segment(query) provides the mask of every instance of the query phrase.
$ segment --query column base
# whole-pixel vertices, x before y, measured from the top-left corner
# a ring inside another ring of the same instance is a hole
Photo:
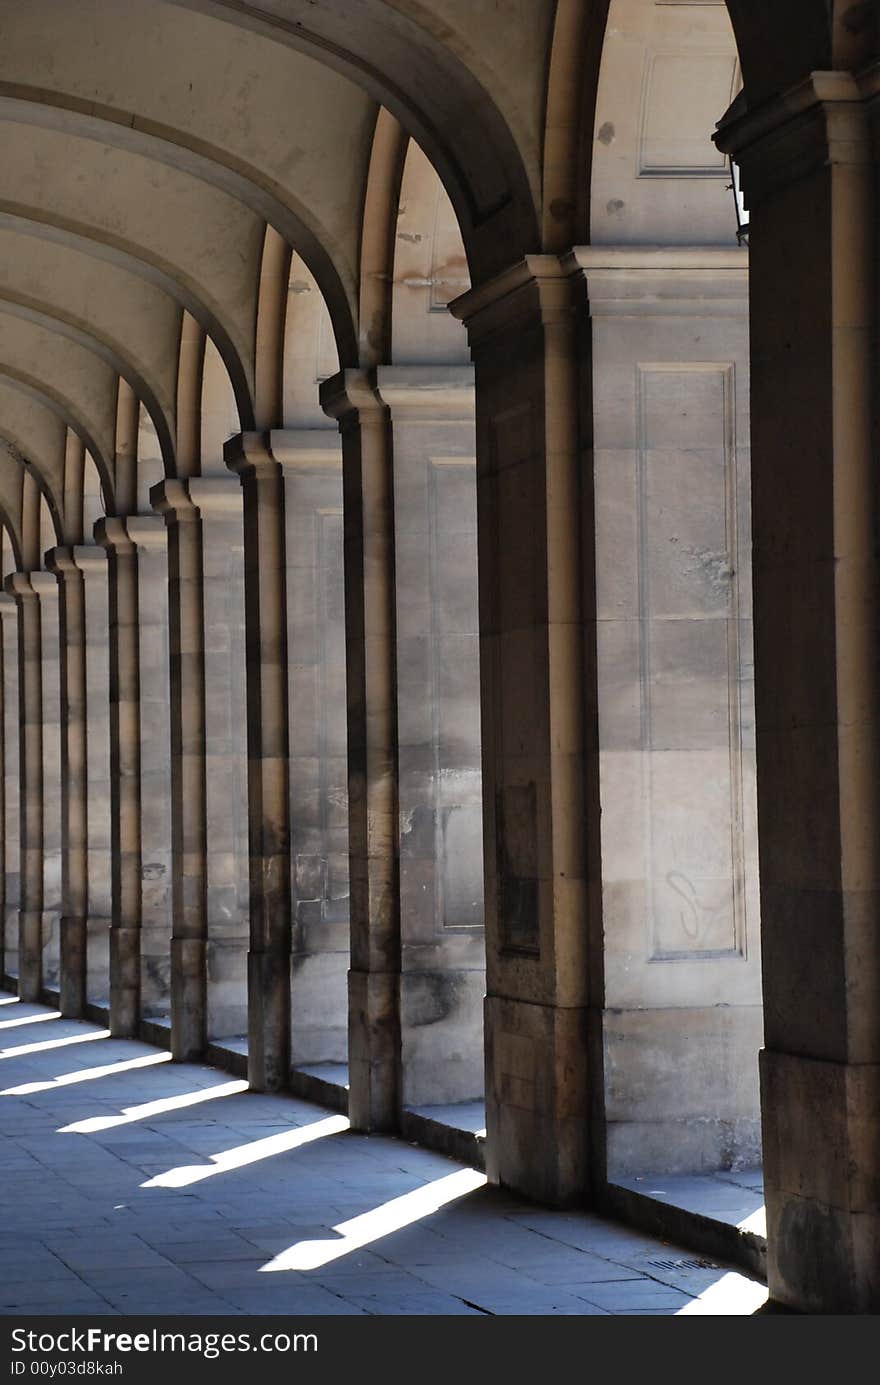
[[[588,1198],[589,1156],[588,1075],[588,1028],[586,1008],[566,1009],[487,995],[485,1005],[486,1079],[486,1172],[490,1182],[501,1184],[541,1204],[560,1206],[583,1204]]]
[[[62,917],[60,921],[60,960],[59,1007],[63,1016],[70,1018],[81,1018],[85,1012],[86,991],[87,923],[86,917]]]
[[[353,1129],[364,1131],[394,1131],[398,1129],[400,1117],[401,1051],[399,1019],[399,991],[401,978],[399,973],[372,973],[350,970],[348,976],[349,1003],[349,1118]]]
[[[183,1062],[198,1061],[203,1057],[207,1041],[206,964],[206,941],[202,938],[171,938],[171,1046],[173,1060]]]
[[[19,996],[22,1001],[30,1003],[39,1003],[43,988],[42,947],[42,911],[20,910],[19,915],[19,973],[18,984]]]
[[[291,1062],[290,1035],[290,952],[249,952],[247,961],[248,979],[248,1080],[252,1090],[270,1092],[284,1090],[288,1085]]]
[[[139,927],[111,926],[109,934],[110,944],[110,1028],[112,1037],[135,1037],[138,1033],[141,1005],[140,948],[141,940]]]
[[[773,1299],[803,1313],[878,1313],[880,1305],[880,1064],[846,1065],[764,1050],[760,1056],[764,1129],[764,1179],[767,1214],[768,1286]]]

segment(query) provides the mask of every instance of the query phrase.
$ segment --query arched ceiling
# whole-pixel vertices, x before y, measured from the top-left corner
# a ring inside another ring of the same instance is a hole
[[[301,255],[328,305],[341,366],[358,365],[362,222],[373,135],[383,105],[419,143],[441,176],[459,220],[473,283],[480,283],[525,254],[542,250],[545,131],[550,107],[556,149],[576,98],[547,103],[547,74],[556,19],[567,15],[565,33],[579,33],[574,12],[600,19],[605,0],[88,0],[0,0],[0,440],[9,408],[16,436],[0,457],[0,469],[27,460],[47,494],[63,501],[46,447],[45,418],[75,431],[93,454],[112,504],[116,385],[121,376],[146,407],[170,472],[178,443],[178,358],[184,309],[209,334],[228,373],[242,427],[253,427],[261,259],[267,222]],[[840,0],[729,0],[737,35],[767,49],[766,12],[784,10],[800,20],[798,51],[829,62],[863,42],[853,31],[855,7]]]

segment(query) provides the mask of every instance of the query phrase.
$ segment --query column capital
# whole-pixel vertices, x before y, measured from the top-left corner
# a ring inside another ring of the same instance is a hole
[[[223,448],[224,461],[229,470],[241,478],[277,475],[278,465],[271,452],[268,431],[258,431],[242,432],[233,436],[224,443]]]
[[[474,410],[474,367],[470,364],[454,365],[396,366],[381,366],[376,369],[376,393],[395,415],[405,415],[430,420],[453,421],[472,418]]]
[[[37,593],[31,583],[32,574],[25,571],[16,571],[7,575],[3,584],[6,593],[16,600],[16,604],[21,600],[36,598]]]
[[[375,422],[384,419],[387,415],[386,407],[376,391],[375,370],[353,369],[343,370],[323,381],[320,387],[320,401],[325,413],[337,420],[343,430],[370,419]]]
[[[342,446],[338,430],[328,427],[324,429],[288,429],[272,430],[269,435],[271,453],[276,462],[285,470],[342,469]]]
[[[342,448],[339,432],[328,425],[324,428],[306,429],[278,429],[256,433],[242,433],[228,440],[224,447],[224,456],[227,466],[244,480],[249,477],[277,476],[287,471],[324,469],[339,469],[342,465]]]
[[[591,317],[620,316],[719,316],[743,318],[748,316],[748,252],[747,248],[576,246],[562,260],[576,283],[581,280],[589,300]]]
[[[127,517],[124,522],[128,537],[138,550],[158,550],[165,551],[167,544],[167,531],[161,516],[152,514],[140,514]]]
[[[54,573],[43,570],[39,570],[30,573],[30,583],[33,591],[41,600],[58,598],[58,583]]]
[[[241,513],[241,485],[231,476],[203,476],[181,479],[166,479],[150,489],[150,500],[154,510],[165,518],[166,524],[191,522],[200,518],[234,516]]]
[[[485,283],[475,287],[449,304],[450,312],[467,326],[472,346],[508,332],[525,323],[537,320],[546,325],[572,314],[570,269],[559,256],[546,254],[528,255]]]
[[[859,77],[846,71],[816,71],[780,96],[750,111],[743,102],[736,101],[719,123],[714,139],[716,146],[739,163],[748,204],[754,206],[824,166],[865,166],[874,159],[868,109],[876,97],[877,70],[873,67]]]
[[[60,546],[46,552],[45,561],[47,569],[62,578],[69,572],[80,572],[86,577],[106,571],[108,556],[104,548],[95,544],[91,545]]]
[[[130,554],[135,551],[135,547],[127,531],[127,522],[125,518],[114,516],[110,516],[99,519],[95,524],[93,530],[96,543],[113,555]]]

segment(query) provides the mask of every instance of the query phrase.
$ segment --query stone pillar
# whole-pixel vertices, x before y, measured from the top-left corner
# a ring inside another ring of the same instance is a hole
[[[342,470],[339,437],[329,430],[279,430],[232,439],[226,448],[227,464],[242,477],[245,525],[245,575],[247,612],[251,918],[249,1075],[252,1086],[262,1090],[285,1085],[290,1064],[347,1061],[347,977],[349,953],[344,610],[342,596]]]
[[[138,693],[137,722],[140,738],[139,772],[140,896],[139,975],[141,1018],[168,1018],[171,1010],[172,852],[171,748],[167,530],[159,515],[135,515],[125,521],[127,535],[136,548]]]
[[[596,247],[575,250],[569,260],[591,315],[592,368],[585,387],[591,399],[595,500],[598,700],[601,787],[605,994],[602,1015],[609,1176],[731,1168],[761,1163],[758,1054],[762,1042],[751,606],[747,253],[744,249]]]
[[[95,545],[53,549],[46,557],[47,565],[57,576],[59,585],[61,674],[62,777],[62,837],[61,1008],[64,1015],[82,1016],[87,1002],[108,1006],[110,997],[111,849],[109,668],[108,653],[109,637],[107,555]]]
[[[254,1091],[276,1091],[286,1086],[290,1062],[290,835],[287,619],[285,582],[284,485],[282,468],[271,455],[265,434],[245,434],[232,439],[223,448],[228,467],[239,474],[242,486],[246,638],[250,928],[248,958],[248,1078]]]
[[[171,842],[166,537],[164,523],[158,515],[103,519],[95,525],[95,537],[108,553],[109,680],[110,691],[111,837],[110,1011],[112,1032],[119,1037],[137,1035],[140,1019],[166,1016],[170,1008],[170,890]]]
[[[289,676],[292,932],[291,991],[293,1064],[348,1061],[347,975],[350,957],[348,828],[342,472],[342,453],[338,433],[318,429],[274,431],[270,434],[272,454],[284,469],[287,615]]]
[[[141,874],[138,614],[137,554],[123,519],[113,517],[96,522],[95,539],[108,553],[109,719],[111,766],[111,918],[110,941],[110,1028],[116,1038],[137,1035],[140,1016],[140,966],[139,962]]]
[[[58,576],[59,590],[60,663],[61,684],[62,886],[60,1008],[64,1016],[81,1017],[85,1012],[86,992],[88,895],[88,797],[87,778],[88,746],[86,696],[85,599],[83,575],[73,558],[72,548],[50,550],[46,555],[47,568]]]
[[[596,1102],[596,1083],[589,1087],[588,1001],[601,994],[601,918],[594,676],[584,609],[592,589],[592,519],[589,462],[578,453],[575,324],[566,272],[554,256],[533,256],[451,305],[468,327],[476,378],[477,460],[487,994],[485,1015],[488,1176],[545,1203],[563,1204],[584,1198],[589,1178],[590,1101]]]
[[[191,1060],[203,1051],[208,1037],[238,1036],[246,1031],[247,845],[243,539],[241,488],[228,476],[163,482],[151,491],[151,503],[165,518],[168,529],[170,634],[173,855],[172,1046],[176,1059]]]
[[[30,574],[31,585],[40,602],[40,639],[42,682],[43,827],[42,833],[43,903],[42,910],[42,987],[60,989],[62,888],[62,786],[60,640],[58,586],[56,578],[48,570]]]
[[[2,912],[0,919],[4,929],[3,972],[7,985],[18,976],[18,925],[20,902],[20,877],[19,728],[19,658],[16,601],[3,592],[0,596],[0,644],[2,651],[3,812],[2,825],[2,855],[0,861],[3,879]]]
[[[755,682],[765,1042],[761,1065],[769,1288],[773,1298],[808,1312],[876,1312],[880,1306],[880,932],[880,639],[877,458],[877,144],[867,101],[877,91],[877,70],[859,83],[847,73],[817,73],[772,105],[723,123],[717,141],[740,162],[750,214]]]
[[[18,610],[19,721],[21,828],[21,896],[19,916],[18,960],[19,997],[28,1002],[39,1001],[43,987],[42,917],[44,893],[43,870],[43,756],[41,622],[40,601],[29,574],[17,571],[6,578],[6,589],[15,598]]]
[[[400,872],[402,1101],[405,1106],[452,1103],[483,1098],[484,1089],[483,1007],[485,988],[475,454],[473,368],[469,366],[379,367],[376,388],[390,415],[392,432],[396,589],[396,654],[399,751],[399,844]]]
[[[348,1114],[357,1129],[394,1129],[400,1111],[400,927],[397,846],[398,820],[393,481],[387,412],[368,373],[349,369],[324,382],[320,390],[323,408],[340,423],[343,451],[344,546],[348,728],[351,957],[349,980],[350,1089]]]
[[[107,555],[101,548],[91,545],[74,547],[73,556],[84,581],[86,685],[86,746],[87,828],[86,853],[88,884],[88,907],[86,973],[86,1001],[109,1007],[111,986],[112,854],[110,710],[109,695],[109,604]]]

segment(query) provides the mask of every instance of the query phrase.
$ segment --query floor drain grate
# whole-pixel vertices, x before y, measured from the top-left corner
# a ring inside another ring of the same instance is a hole
[[[652,1267],[667,1270],[708,1269],[715,1269],[719,1268],[715,1263],[705,1259],[693,1258],[683,1259],[655,1259],[648,1262]]]

